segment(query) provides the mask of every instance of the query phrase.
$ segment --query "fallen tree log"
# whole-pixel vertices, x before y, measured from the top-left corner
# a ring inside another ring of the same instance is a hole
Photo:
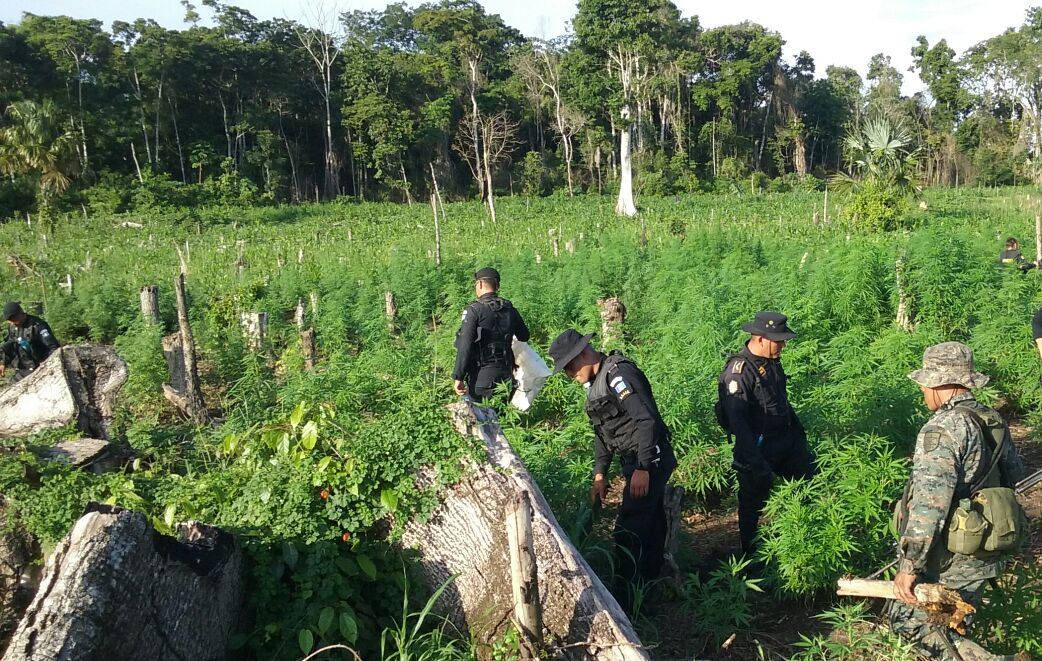
[[[491,409],[461,402],[449,406],[457,431],[484,441],[489,461],[474,467],[468,476],[442,494],[440,506],[428,521],[407,523],[402,543],[419,551],[421,570],[428,589],[434,590],[455,576],[436,604],[439,611],[476,640],[487,644],[505,634],[515,607],[511,577],[505,514],[521,494],[528,494],[532,509],[532,526],[545,644],[554,657],[626,661],[649,659],[625,613],[567,537],[533,479],[504,436]]]
[[[156,533],[142,513],[92,504],[47,560],[44,576],[36,595],[17,627],[2,661],[51,660],[101,661],[105,660],[224,659],[229,638],[235,628],[242,598],[242,556],[232,535],[194,521],[178,525],[179,540]]]
[[[945,585],[924,583],[914,585],[914,593],[922,608],[927,612],[930,623],[949,628],[963,635],[966,633],[966,618],[977,610],[973,605],[963,600],[959,592]],[[837,596],[854,596],[874,598],[896,599],[893,581],[846,578],[837,581]]]
[[[91,437],[108,440],[117,395],[129,376],[127,365],[111,347],[82,345],[62,347],[48,358],[40,367],[20,381],[0,391],[0,438],[10,438],[30,435],[43,430],[75,424],[78,430]]]

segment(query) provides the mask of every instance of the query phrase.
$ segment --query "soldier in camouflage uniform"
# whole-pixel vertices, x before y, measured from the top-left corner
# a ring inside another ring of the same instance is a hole
[[[923,368],[908,375],[921,387],[926,405],[934,414],[918,434],[913,459],[913,470],[903,504],[900,531],[898,572],[894,582],[897,601],[891,602],[889,617],[892,630],[913,641],[928,658],[945,660],[988,661],[1011,658],[993,655],[977,644],[952,632],[928,623],[925,610],[918,607],[913,589],[916,582],[944,584],[960,592],[966,601],[978,606],[985,583],[1001,575],[1004,563],[1002,555],[989,557],[955,554],[948,551],[947,524],[950,514],[961,498],[967,498],[969,489],[982,466],[986,469],[992,449],[984,430],[971,416],[973,412],[984,419],[983,412],[995,415],[992,410],[977,401],[969,389],[982,387],[989,380],[986,375],[974,371],[972,349],[958,342],[946,342],[925,349]],[[999,469],[1014,482],[1023,475],[1023,464],[1012,444],[1005,443],[1006,453],[999,461]]]

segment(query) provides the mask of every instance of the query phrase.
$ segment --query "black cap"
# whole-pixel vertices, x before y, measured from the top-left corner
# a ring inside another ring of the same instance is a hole
[[[549,355],[554,361],[554,374],[560,372],[588,346],[590,340],[595,334],[593,332],[584,336],[574,329],[567,329],[557,336],[550,346]]]
[[[786,341],[794,338],[796,334],[787,325],[787,316],[778,312],[768,310],[757,313],[753,321],[742,326],[742,330],[746,331],[753,335],[761,336],[773,341]]]
[[[3,319],[9,321],[23,312],[22,308],[18,302],[11,301],[6,303],[3,307],[2,313]]]
[[[489,267],[485,267],[475,272],[474,277],[475,281],[484,279],[488,280],[492,280],[496,282],[500,282],[500,274],[495,268]]]

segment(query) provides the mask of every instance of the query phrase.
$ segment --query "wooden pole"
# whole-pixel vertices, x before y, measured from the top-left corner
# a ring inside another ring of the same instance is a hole
[[[1036,254],[1036,264],[1042,265],[1042,215],[1036,214],[1035,219]],[[70,293],[71,291],[71,285],[70,287]]]
[[[826,185],[824,196],[823,213],[823,224],[828,226],[828,189]]]
[[[963,635],[966,631],[965,618],[976,610],[973,605],[963,600],[959,592],[943,584],[923,584],[914,585],[914,593],[922,608],[926,610],[931,623],[944,625]],[[838,579],[836,595],[873,598],[896,599],[893,581],[884,580],[856,579]]]
[[[387,291],[385,294],[385,313],[387,318],[388,328],[389,332],[394,333],[396,328],[396,318],[398,309],[397,308],[393,292]]]
[[[514,605],[514,616],[524,638],[538,650],[542,647],[542,614],[532,528],[532,505],[527,491],[523,491],[518,494],[513,502],[507,505],[506,518],[512,589]]]
[[[188,309],[185,291],[185,275],[182,270],[174,280],[175,298],[184,369],[184,390],[180,392],[164,383],[164,395],[192,420],[198,423],[209,422],[209,415],[206,408],[199,382],[194,341],[188,318]]]
[[[436,196],[432,193],[430,200],[434,217],[435,239],[435,248],[434,257],[436,266],[441,266],[441,240],[440,225],[437,206]]]
[[[154,285],[146,285],[141,288],[139,294],[142,316],[147,325],[158,325],[160,322],[158,286]]]
[[[305,302],[303,298],[298,298],[298,302],[294,314],[294,322],[300,332],[304,329],[306,321],[305,316]]]

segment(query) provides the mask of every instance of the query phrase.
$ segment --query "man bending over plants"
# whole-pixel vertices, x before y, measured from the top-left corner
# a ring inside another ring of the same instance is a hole
[[[607,491],[607,473],[615,454],[619,454],[622,473],[626,481],[614,531],[616,568],[614,592],[626,612],[631,612],[634,586],[657,578],[663,564],[667,523],[664,507],[665,487],[677,463],[670,441],[670,434],[659,412],[648,380],[635,363],[616,350],[607,355],[594,349],[589,342],[593,334],[582,335],[572,328],[561,333],[552,343],[549,352],[554,361],[554,372],[563,372],[586,388],[585,410],[595,433],[595,460],[591,499],[595,504],[605,498]]]
[[[984,386],[990,378],[974,370],[972,349],[959,342],[947,342],[926,348],[922,368],[907,375],[920,386],[927,409],[935,413],[917,435],[912,472],[897,512],[899,570],[893,583],[897,601],[891,602],[889,617],[892,630],[915,643],[929,659],[977,661],[1017,658],[993,655],[977,644],[947,629],[927,622],[927,611],[919,605],[913,588],[917,582],[940,583],[958,591],[966,601],[978,606],[985,584],[1001,575],[1006,554],[1018,548],[1026,536],[1026,521],[1012,488],[1023,472],[1022,462],[1010,439],[1009,429],[998,412],[978,402],[970,390]]]
[[[20,380],[36,369],[52,353],[60,347],[48,324],[41,318],[25,313],[18,302],[8,302],[3,306],[2,317],[10,324],[5,341],[0,346],[0,377],[4,376],[8,367],[16,370],[14,381]]]
[[[718,381],[718,399],[715,410],[719,423],[734,439],[733,466],[738,476],[738,516],[742,550],[749,556],[755,551],[759,520],[776,476],[788,479],[808,479],[815,474],[814,456],[808,448],[805,430],[787,397],[787,378],[779,359],[786,343],[796,335],[787,325],[787,316],[773,311],[764,311],[757,314],[752,322],[741,327],[752,335],[742,350],[728,359]]]

